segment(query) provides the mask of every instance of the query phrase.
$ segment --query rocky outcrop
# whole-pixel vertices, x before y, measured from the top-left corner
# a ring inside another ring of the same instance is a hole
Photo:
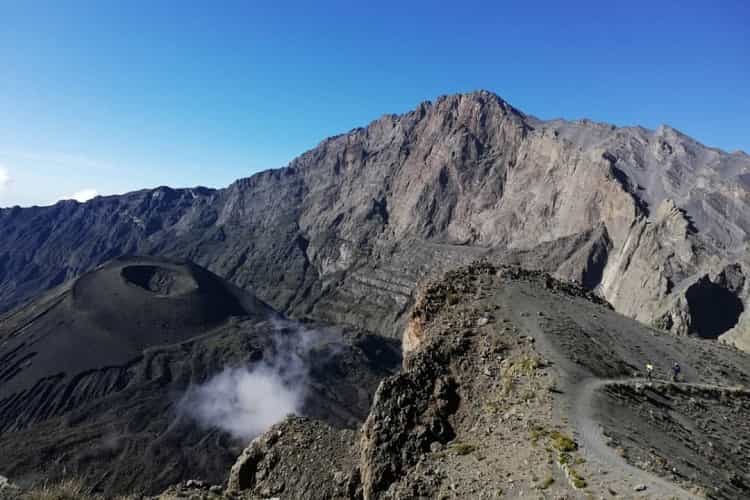
[[[694,335],[705,338],[714,339],[718,338],[722,341],[744,350],[750,349],[750,330],[748,330],[748,315],[746,311],[750,298],[750,287],[748,287],[747,271],[750,267],[746,257],[728,264],[726,260],[712,263],[704,273],[692,276],[683,283],[680,288],[673,292],[670,299],[655,316],[654,326],[682,335]]]
[[[677,284],[684,282],[703,264],[698,258],[708,259],[710,254],[699,254],[698,244],[684,212],[676,208],[672,200],[664,200],[651,219],[641,218],[635,221],[629,231],[624,244],[615,250],[605,269],[600,286],[602,294],[622,313],[647,323],[653,318],[657,309],[670,295]],[[643,297],[651,297],[652,301],[644,301]]]
[[[746,478],[745,464],[750,452],[744,440],[736,444],[731,428],[747,428],[747,390],[740,387],[750,381],[748,355],[720,344],[658,332],[613,312],[604,300],[578,284],[556,280],[550,274],[480,262],[453,271],[420,289],[418,300],[409,313],[402,371],[380,382],[368,416],[359,432],[337,431],[311,420],[290,418],[251,443],[238,460],[228,480],[232,492],[246,498],[342,498],[366,500],[409,498],[490,498],[504,495],[521,498],[629,495],[625,492],[646,490],[655,498],[692,498],[691,492],[708,491],[720,498],[737,498]],[[601,421],[609,435],[628,438],[628,449],[660,461],[634,461],[595,439]],[[657,365],[656,380],[644,386],[634,373],[643,361],[647,352]],[[708,398],[721,402],[722,432],[715,434]],[[684,366],[679,385],[663,380],[673,359]],[[606,395],[619,390],[639,393],[628,406]],[[728,270],[724,278],[736,286],[742,279]],[[619,420],[638,412],[646,414],[645,420]],[[684,416],[699,425],[688,429],[680,425]],[[706,443],[710,439],[723,454],[720,458]],[[722,484],[725,477],[738,485]],[[666,430],[672,438],[659,437]]]
[[[321,499],[348,499],[357,496],[359,482],[356,467],[356,440],[354,431],[338,431],[321,422],[297,417],[290,417],[253,441],[242,453],[232,468],[228,480],[227,491],[231,493],[249,493],[260,498],[284,497],[302,500]]]
[[[620,128],[588,121],[539,121],[522,113],[492,93],[481,91],[424,102],[408,114],[384,116],[368,125],[328,139],[279,170],[262,172],[221,190],[161,188],[114,197],[100,197],[84,204],[68,201],[50,207],[0,210],[0,308],[6,310],[117,255],[133,253],[189,258],[243,288],[250,288],[276,309],[298,317],[351,324],[391,336],[400,335],[415,287],[431,276],[486,254],[551,272],[561,278],[578,280],[590,289],[598,289],[617,310],[646,323],[654,322],[693,276],[707,272],[713,260],[736,259],[744,252],[750,230],[750,157],[709,148],[666,126],[653,131],[637,127]]]

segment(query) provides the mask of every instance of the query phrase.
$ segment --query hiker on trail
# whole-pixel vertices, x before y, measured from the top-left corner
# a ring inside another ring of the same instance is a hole
[[[680,365],[676,362],[675,362],[672,367],[672,380],[673,382],[677,382],[681,369]]]
[[[651,381],[652,379],[653,372],[654,368],[653,364],[649,361],[646,365],[646,377],[648,381]]]

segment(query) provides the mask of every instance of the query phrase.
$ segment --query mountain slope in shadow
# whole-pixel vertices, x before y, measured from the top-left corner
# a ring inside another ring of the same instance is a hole
[[[196,478],[219,483],[246,441],[196,419],[188,391],[230,368],[251,370],[262,365],[280,371],[287,369],[275,360],[293,357],[298,364],[296,378],[284,382],[302,396],[298,412],[321,419],[338,428],[354,427],[362,423],[377,382],[400,362],[399,348],[395,343],[349,329],[292,323],[247,291],[241,290],[202,268],[186,261],[138,257],[115,260],[6,315],[0,323],[0,473],[23,485],[73,474],[105,494],[159,491],[180,479]]]

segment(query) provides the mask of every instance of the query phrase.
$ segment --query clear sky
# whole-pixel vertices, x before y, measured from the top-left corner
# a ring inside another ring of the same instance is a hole
[[[282,166],[326,137],[364,125],[383,114],[406,112],[420,102],[444,94],[481,89],[492,90],[520,109],[542,118],[587,118],[623,125],[639,124],[652,128],[666,122],[706,144],[729,150],[750,149],[750,3],[743,1],[512,1],[346,1],[338,2],[184,1],[68,1],[0,0],[0,206],[49,204],[62,197],[117,193],[155,185],[220,187],[262,169]]]

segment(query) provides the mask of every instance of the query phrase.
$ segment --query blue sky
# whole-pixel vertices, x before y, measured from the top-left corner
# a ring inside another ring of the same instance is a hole
[[[750,7],[741,1],[517,2],[389,2],[247,2],[33,1],[0,0],[0,206],[46,204],[84,190],[107,194],[160,185],[220,187],[262,169],[279,167],[326,137],[366,124],[385,113],[407,111],[422,101],[446,94],[484,88],[495,92],[522,110],[543,118],[590,118],[622,125],[638,124],[653,128],[665,122],[712,146],[750,152]]]

